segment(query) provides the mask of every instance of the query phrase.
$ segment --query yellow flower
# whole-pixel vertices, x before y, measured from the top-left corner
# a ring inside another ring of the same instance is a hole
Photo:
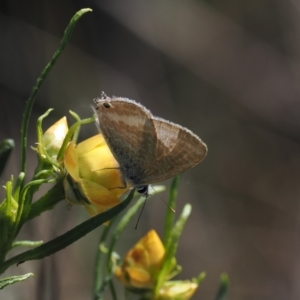
[[[142,238],[138,242],[128,253],[125,258],[122,267],[115,267],[115,274],[117,278],[121,281],[123,285],[129,289],[134,290],[143,289],[153,289],[155,285],[156,281],[157,275],[162,265],[165,252],[164,247],[159,237],[155,231],[151,230]]]
[[[50,157],[57,155],[62,145],[64,139],[68,131],[68,126],[66,117],[63,117],[46,130],[47,131],[43,134],[42,143],[42,144],[44,148]]]
[[[176,258],[173,257],[168,268],[169,272],[162,283],[158,290],[157,289],[159,282],[160,273],[164,268],[167,261],[165,258],[166,250],[155,230],[151,230],[131,248],[125,257],[121,266],[116,266],[114,272],[115,275],[126,288],[128,290],[134,293],[143,294],[143,299],[162,300],[189,300],[193,295],[197,289],[200,283],[206,275],[202,272],[198,277],[191,280],[179,281],[166,281],[178,273],[173,271],[176,264]]]
[[[109,149],[102,135],[98,134],[76,145],[72,141],[68,146],[65,152],[64,159],[64,163],[65,167],[72,179],[66,178],[64,184],[67,200],[72,203],[79,203],[83,204],[90,215],[95,215],[103,212],[120,203],[119,197],[127,191],[129,186],[125,184],[120,172],[118,164]]]
[[[154,299],[158,300],[187,300],[191,298],[197,289],[199,285],[199,283],[195,281],[195,282],[188,280],[184,281],[168,281],[164,283],[162,287],[159,291],[159,295]]]

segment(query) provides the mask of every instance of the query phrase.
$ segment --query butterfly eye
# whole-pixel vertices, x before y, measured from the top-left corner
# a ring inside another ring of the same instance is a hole
[[[106,108],[110,108],[111,107],[110,104],[105,102],[104,104],[103,102],[103,106]]]

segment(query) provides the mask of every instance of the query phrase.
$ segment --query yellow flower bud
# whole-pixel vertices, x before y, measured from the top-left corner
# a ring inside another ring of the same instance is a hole
[[[119,170],[119,166],[109,149],[102,135],[98,134],[76,145],[72,141],[68,146],[65,152],[64,159],[64,163],[65,167],[72,179],[71,184],[67,177],[64,184],[67,200],[72,203],[79,203],[83,204],[90,215],[95,215],[103,212],[120,203],[119,197],[125,193],[129,188],[128,184],[126,185]]]
[[[122,283],[125,287],[133,291],[149,289],[149,290],[154,288],[156,281],[157,275],[162,265],[163,259],[165,254],[165,250],[163,245],[159,237],[155,231],[151,230],[142,238],[138,242],[127,254],[121,267],[115,267],[115,275]]]
[[[159,290],[159,294],[156,298],[156,300],[187,300],[191,298],[197,289],[199,284],[195,282],[189,280],[185,280],[187,281],[170,281],[164,282],[163,287]]]
[[[68,126],[66,117],[63,117],[49,128],[46,131],[43,136],[43,138],[42,143],[44,148],[50,157],[57,155],[62,145],[64,139],[68,131]]]

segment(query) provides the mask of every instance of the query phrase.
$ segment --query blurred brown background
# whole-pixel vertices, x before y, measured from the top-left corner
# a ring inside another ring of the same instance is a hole
[[[94,9],[80,20],[76,27],[70,43],[45,82],[38,96],[31,121],[29,144],[35,145],[35,119],[51,107],[56,109],[45,122],[45,127],[72,110],[84,117],[90,117],[92,100],[103,90],[109,95],[127,97],[139,101],[157,115],[186,126],[200,136],[208,144],[209,154],[202,164],[182,175],[177,216],[185,203],[192,203],[193,211],[181,238],[177,258],[183,269],[179,279],[188,279],[206,270],[208,276],[193,299],[213,299],[218,287],[220,273],[227,272],[230,278],[229,299],[284,300],[300,299],[300,246],[299,242],[300,150],[299,86],[300,78],[300,5],[298,1],[270,0],[237,1],[233,0],[181,1],[100,0],[88,1],[51,1],[31,0],[27,1],[1,0],[0,5],[0,138],[14,138],[17,145],[2,181],[2,186],[12,173],[17,176],[19,169],[20,126],[24,104],[37,77],[54,52],[71,17],[80,8],[89,7]],[[36,276],[0,291],[0,299],[73,299],[91,299],[93,263],[101,228],[66,249],[41,261],[28,262],[10,270],[5,276],[34,272]],[[69,210],[63,201],[54,210],[31,222],[23,230],[20,238],[47,241],[87,219],[87,215],[79,206]],[[121,255],[152,227],[162,234],[164,212],[168,208],[155,196],[148,201],[137,231],[133,221],[117,245]],[[83,128],[81,139],[86,138],[96,133],[96,128],[92,125]],[[36,162],[34,152],[29,150],[28,158],[33,169]]]

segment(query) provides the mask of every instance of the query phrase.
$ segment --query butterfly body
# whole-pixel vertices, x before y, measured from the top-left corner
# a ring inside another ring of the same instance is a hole
[[[120,165],[120,170],[126,181],[145,194],[148,192],[147,185],[166,180],[194,166],[204,159],[207,152],[207,148],[200,138],[187,129],[179,125],[154,116],[145,107],[134,101],[129,99],[118,97],[114,97],[110,98],[103,94],[102,97],[94,100],[96,104],[95,110],[97,114],[100,131],[103,135],[112,153]]]

